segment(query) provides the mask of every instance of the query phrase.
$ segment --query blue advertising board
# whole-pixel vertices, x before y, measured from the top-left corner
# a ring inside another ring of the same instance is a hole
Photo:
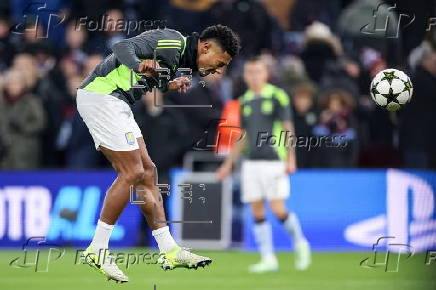
[[[116,177],[114,173],[107,171],[74,172],[56,171],[22,172],[0,172],[0,246],[11,247],[21,246],[28,238],[43,236],[49,241],[60,245],[83,246],[87,245],[93,236],[100,210],[106,191]],[[141,216],[137,206],[128,203],[114,230],[111,239],[111,246],[130,246],[135,245]]]
[[[300,220],[305,234],[314,250],[319,251],[370,251],[380,237],[391,237],[381,240],[385,245],[404,244],[412,246],[415,251],[420,252],[436,248],[436,216],[435,207],[436,173],[423,171],[408,171],[389,169],[387,170],[302,170],[291,177],[291,195],[287,202],[288,208],[295,212]],[[278,249],[285,250],[291,249],[291,241],[282,226],[268,210],[268,220],[272,222],[273,230],[274,244]],[[255,250],[255,244],[252,232],[253,221],[249,207],[244,208],[244,245],[246,249]]]
[[[291,196],[287,201],[288,207],[298,215],[304,231],[314,251],[369,251],[379,237],[387,236],[395,237],[395,242],[413,246],[416,251],[423,251],[436,248],[436,221],[435,204],[436,172],[424,171],[390,170],[301,170],[291,176]],[[93,236],[95,226],[106,190],[114,180],[115,174],[111,172],[90,171],[84,172],[52,171],[41,171],[37,172],[0,172],[0,247],[20,247],[30,237],[43,236],[53,243],[81,247],[87,245]],[[137,242],[141,216],[140,212],[136,205],[128,204],[117,224],[111,238],[111,246],[133,246]],[[268,210],[268,219],[273,225],[274,244],[279,250],[291,250],[292,243],[282,226]],[[244,249],[255,250],[255,245],[252,230],[253,222],[249,208],[244,208]],[[170,208],[169,219],[173,218],[176,197],[172,191],[169,202]],[[172,177],[172,189],[176,188],[177,178],[184,171],[176,169]]]

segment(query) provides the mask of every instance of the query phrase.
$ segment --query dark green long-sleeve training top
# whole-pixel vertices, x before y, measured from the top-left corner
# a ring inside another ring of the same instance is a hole
[[[191,36],[185,37],[179,32],[175,30],[166,28],[147,31],[137,36],[123,40],[113,45],[112,50],[114,52],[107,56],[86,78],[79,87],[92,92],[103,94],[109,94],[126,99],[129,103],[133,103],[140,98],[143,93],[153,87],[157,87],[164,91],[167,89],[168,81],[174,78],[178,68],[190,68],[193,72],[198,71],[196,62],[197,54],[197,50],[198,34],[194,32]],[[146,77],[138,75],[138,67],[141,61],[147,59],[154,59],[154,56],[162,68],[168,68],[170,73],[162,72],[162,77]],[[131,85],[143,84],[145,88],[135,88]],[[169,79],[163,77],[169,74]]]

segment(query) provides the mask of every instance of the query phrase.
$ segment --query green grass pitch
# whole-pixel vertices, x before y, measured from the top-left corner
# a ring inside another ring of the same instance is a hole
[[[129,276],[130,282],[123,284],[117,284],[112,281],[108,281],[100,274],[86,265],[74,265],[75,250],[68,250],[61,259],[50,264],[48,272],[38,273],[32,267],[26,268],[15,268],[8,265],[12,259],[24,255],[18,250],[2,250],[0,254],[0,290],[41,290],[52,289],[75,290],[116,289],[154,290],[154,284],[157,290],[228,289],[237,290],[241,289],[258,290],[264,289],[279,290],[291,289],[300,290],[407,290],[436,290],[436,261],[429,265],[425,265],[426,254],[417,254],[407,260],[400,260],[399,272],[385,272],[385,268],[366,268],[359,266],[360,262],[372,253],[314,253],[313,258],[313,263],[309,270],[302,272],[297,272],[293,266],[293,254],[279,253],[280,272],[265,274],[247,274],[247,266],[257,261],[258,255],[254,253],[232,252],[198,252],[213,258],[213,263],[208,267],[196,270],[178,269],[171,271],[162,271],[158,265],[141,263],[132,265],[126,270],[125,265],[121,265],[121,269]],[[131,253],[145,252],[148,250],[136,248],[125,251]]]

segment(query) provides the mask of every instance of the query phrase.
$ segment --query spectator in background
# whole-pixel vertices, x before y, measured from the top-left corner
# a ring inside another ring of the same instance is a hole
[[[36,23],[27,28],[26,29],[23,35],[24,39],[23,40],[22,47],[20,44],[21,53],[29,54],[33,56],[36,62],[37,67],[40,77],[48,76],[51,70],[55,67],[56,63],[56,58],[53,49],[47,40],[45,32],[42,26],[38,23]]]
[[[73,18],[87,17],[90,20],[95,20],[93,21],[99,20],[101,21],[102,16],[109,8],[114,9],[121,9],[125,1],[113,0],[100,0],[96,1],[82,0],[75,0],[71,2],[71,14]]]
[[[415,72],[411,78],[413,83],[414,89],[413,96],[411,102],[404,107],[400,119],[400,146],[404,159],[406,168],[436,168],[436,154],[435,145],[436,140],[435,136],[436,128],[435,116],[436,108],[436,43],[434,42],[422,45],[421,57],[416,66]]]
[[[104,160],[99,152],[95,150],[93,141],[85,124],[79,114],[78,114],[76,106],[72,106],[65,116],[57,137],[56,144],[58,150],[65,150],[65,167],[72,169],[82,169],[99,168],[104,164],[108,165]],[[83,79],[82,77],[76,76],[68,80],[68,97],[75,101],[77,88]]]
[[[310,82],[305,82],[296,85],[292,90],[292,105],[293,103],[295,134],[297,136],[302,136],[306,138],[313,136],[313,129],[318,121],[317,113],[314,105],[315,95],[315,87]],[[313,167],[314,161],[314,152],[308,151],[307,148],[296,146],[297,168],[308,168]]]
[[[89,49],[86,44],[87,38],[87,32],[86,28],[78,26],[76,28],[76,21],[72,21],[67,25],[65,39],[66,45],[66,49],[64,53],[64,57],[70,58],[79,64],[83,66],[87,56],[87,52]]]
[[[258,55],[264,50],[273,51],[275,46],[274,44],[274,40],[279,41],[273,36],[280,33],[280,29],[275,19],[271,17],[262,2],[251,0],[223,0],[221,1],[217,1],[211,10],[215,22],[228,26],[238,33],[241,39],[242,47],[241,53],[246,57]]]
[[[3,15],[7,15],[5,14],[10,13],[10,8],[11,4],[10,1],[1,1],[0,4],[0,14]]]
[[[22,37],[21,39],[21,43],[24,47],[24,51],[32,50],[31,49],[33,44],[38,44],[43,43],[46,38],[45,37],[45,32],[43,27],[41,23],[39,23],[36,19],[31,23],[25,23],[26,27],[23,27],[23,31],[18,31],[20,32]]]
[[[34,23],[28,23],[21,35],[21,37],[19,41],[15,43],[16,48],[19,53],[30,54],[35,58],[37,64],[37,68],[41,77],[47,75],[50,70],[52,70],[56,63],[56,59],[54,56],[54,51],[47,38],[47,33],[44,29],[40,22],[34,19]]]
[[[304,63],[306,71],[310,79],[315,83],[319,83],[325,72],[326,65],[330,62],[336,62],[342,53],[342,48],[339,41],[330,30],[328,26],[320,22],[314,22],[313,24],[307,27],[305,31],[304,46],[301,53],[301,57]]]
[[[102,33],[94,35],[89,41],[89,47],[92,48],[91,53],[100,54],[106,56],[112,53],[112,46],[116,43],[125,38],[124,31],[123,32],[124,25],[117,25],[117,23],[124,23],[125,20],[122,11],[118,9],[110,9],[105,14],[105,26]]]
[[[337,15],[340,10],[340,0],[318,1],[320,0],[294,0],[295,4],[291,7],[290,22],[290,26],[293,31],[304,31],[306,27],[316,21],[322,22],[332,27],[335,23]]]
[[[353,98],[346,92],[342,90],[333,90],[322,93],[320,97],[321,111],[318,124],[314,128],[314,135],[321,137],[328,137],[332,142],[323,142],[318,149],[318,156],[316,166],[330,168],[347,168],[355,166],[354,152],[355,153],[354,142],[356,137],[355,130],[354,118],[353,114],[354,104]]]
[[[85,28],[77,29],[72,21],[67,27],[66,32],[66,42],[67,46],[62,57],[58,62],[56,68],[57,72],[52,79],[56,82],[56,86],[64,92],[63,107],[69,107],[73,105],[72,98],[68,95],[69,90],[68,83],[70,79],[74,79],[82,76],[83,67],[87,59],[87,53],[85,52],[84,45],[87,36]]]
[[[401,48],[399,39],[400,34],[399,27],[399,21],[394,9],[390,9],[393,5],[386,4],[385,1],[377,0],[355,0],[343,10],[342,10],[337,23],[337,31],[341,38],[344,45],[345,51],[351,55],[359,54],[361,49],[365,47],[370,47],[382,52],[382,54],[388,57],[387,62],[391,65],[398,64],[401,60]],[[377,17],[371,17],[376,13]]]
[[[221,74],[211,74],[203,78],[204,83],[199,83],[194,86],[184,94],[175,93],[171,92],[166,95],[170,102],[177,105],[202,105],[211,107],[192,107],[180,108],[180,112],[184,115],[187,121],[190,132],[189,136],[186,136],[187,145],[186,150],[191,150],[195,147],[200,150],[205,149],[207,145],[215,144],[216,128],[220,120],[225,101],[231,98],[232,95],[231,86],[226,78]]]
[[[26,85],[32,93],[37,93],[37,89],[39,80],[39,72],[37,68],[37,64],[35,58],[30,54],[17,54],[14,58],[12,64],[12,69],[15,70],[20,71],[21,75],[21,80],[27,83]]]
[[[195,31],[200,31],[209,26],[215,24],[211,18],[210,8],[217,0],[169,0],[169,4],[164,11],[164,15],[171,15],[167,19],[167,23],[168,27],[172,28],[179,31],[183,34],[189,34]]]
[[[6,75],[1,86],[0,95],[4,108],[4,121],[6,124],[6,134],[8,141],[6,149],[6,153],[1,163],[1,168],[16,169],[30,169],[40,167],[41,147],[40,135],[45,126],[45,118],[41,100],[36,96],[29,93],[29,88],[26,82],[22,82],[22,75],[20,71],[14,70],[10,70]]]
[[[98,64],[102,62],[104,58],[103,57],[101,54],[92,54],[88,56],[84,64],[83,71],[83,76],[85,76],[89,75]]]
[[[166,24],[168,27],[168,14],[164,13],[164,9],[168,4],[168,0],[162,1],[154,1],[132,0],[127,0],[122,3],[124,8],[123,10],[126,19],[130,20],[143,21],[149,21],[150,25],[154,21],[153,26],[149,26],[157,29],[159,25],[162,29]],[[144,28],[138,29],[134,31],[129,31],[128,37],[132,37],[143,32],[144,32]]]
[[[0,72],[6,70],[8,66],[10,66],[15,51],[14,47],[11,43],[10,34],[9,32],[10,28],[10,24],[7,17],[5,16],[1,16],[0,14]]]
[[[108,167],[107,162],[98,151],[95,150],[93,141],[85,124],[79,114],[78,114],[76,106],[70,106],[57,137],[57,145],[60,150],[65,150],[65,165],[67,168],[78,169]],[[83,69],[82,76],[74,76],[67,80],[68,88],[66,95],[71,101],[75,102],[76,92],[77,88],[82,80],[84,76],[88,75],[104,58],[98,54],[92,54],[87,57],[83,65]]]
[[[359,64],[355,61],[347,57],[343,56],[336,61],[329,62],[326,64],[325,71],[320,81],[321,90],[326,91],[332,89],[339,88],[344,90],[348,92],[353,98],[357,102],[359,98],[359,86],[358,86],[360,74],[360,69]]]
[[[67,56],[65,56],[58,63],[61,74],[60,78],[64,81],[67,82],[69,78],[73,78],[82,75],[81,70],[82,72],[82,66],[76,61],[71,57]],[[67,88],[64,83],[64,89],[67,90]]]
[[[12,65],[12,69],[20,72],[21,76],[21,81],[26,82],[26,86],[31,93],[40,96],[43,104],[47,121],[51,126],[46,127],[47,132],[43,133],[54,132],[62,118],[62,92],[56,85],[54,81],[56,78],[50,76],[54,74],[49,73],[45,73],[38,69],[37,59],[32,54],[25,54],[17,54],[14,59]]]
[[[309,82],[309,79],[305,70],[304,64],[300,58],[296,56],[292,55],[284,56],[280,61],[281,71],[281,78],[283,81],[283,86],[286,91],[291,92],[294,86],[304,82],[305,83]]]
[[[2,166],[2,160],[4,160],[10,143],[9,139],[8,130],[9,125],[7,121],[8,119],[6,115],[5,101],[3,97],[0,97],[0,168],[5,169],[7,169]],[[0,83],[2,83],[5,81],[1,78]],[[0,88],[1,90],[1,85]]]
[[[41,97],[46,118],[48,126],[47,125],[42,133],[43,153],[42,166],[54,167],[59,166],[58,155],[55,146],[55,142],[63,117],[63,110],[64,92],[57,86],[55,77],[49,77],[57,74],[51,71],[44,74],[42,70],[38,70],[38,64],[36,58],[30,54],[20,54],[15,56],[13,63],[13,69],[18,69],[22,76],[22,80],[29,82],[28,87],[31,92]]]

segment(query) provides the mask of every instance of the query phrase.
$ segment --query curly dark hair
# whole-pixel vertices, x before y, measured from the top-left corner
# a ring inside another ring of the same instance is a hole
[[[200,41],[213,40],[217,41],[220,46],[232,57],[238,54],[240,49],[240,38],[233,30],[226,26],[218,24],[219,25],[210,26],[203,30],[200,35]]]

